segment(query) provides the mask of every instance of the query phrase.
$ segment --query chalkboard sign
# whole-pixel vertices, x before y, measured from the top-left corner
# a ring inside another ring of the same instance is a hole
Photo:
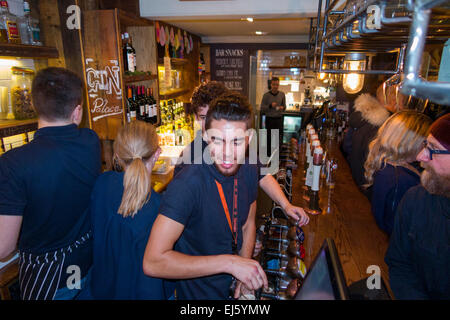
[[[220,46],[211,46],[211,80],[222,82],[230,90],[238,92],[248,97],[249,60],[249,52],[247,49],[232,47],[227,47],[226,45]]]

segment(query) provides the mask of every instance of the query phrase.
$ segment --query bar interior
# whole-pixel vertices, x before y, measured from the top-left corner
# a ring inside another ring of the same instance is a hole
[[[148,168],[151,191],[131,217],[117,215],[121,210],[117,205],[102,227],[97,227],[95,208],[101,208],[92,180],[85,210],[92,212],[92,221],[87,242],[93,238],[93,260],[88,281],[92,282],[91,293],[78,299],[222,299],[224,283],[241,285],[240,293],[232,299],[269,300],[355,300],[450,299],[450,183],[449,128],[450,94],[450,6],[448,1],[414,0],[212,1],[178,0],[13,0],[0,2],[0,184],[0,242],[0,300],[51,299],[51,295],[30,292],[24,280],[40,276],[27,273],[26,254],[41,256],[70,246],[82,237],[81,231],[75,236],[49,240],[46,229],[32,230],[30,221],[47,221],[41,225],[64,223],[62,230],[74,230],[64,218],[40,212],[39,199],[32,195],[34,181],[22,176],[41,164],[20,160],[21,150],[35,150],[39,146],[59,159],[56,165],[69,166],[61,152],[44,143],[42,110],[38,106],[38,76],[53,67],[69,70],[83,82],[80,127],[92,130],[98,136],[101,173],[96,185],[103,181],[105,190],[118,190],[103,175],[122,171],[117,202],[124,204],[130,168],[139,160]],[[249,159],[254,149],[258,162],[238,166],[233,174],[225,174],[235,164],[185,164],[178,174],[176,167],[196,139],[213,150],[224,137],[212,139],[204,130],[223,122],[241,123],[225,115],[246,106],[254,133],[245,152]],[[110,296],[99,290],[94,278],[122,251],[98,253],[101,237],[117,232],[111,246],[125,242],[122,231],[132,228],[137,243],[122,260],[140,257],[136,269],[107,268],[111,281]],[[143,123],[155,133],[153,152],[133,155],[130,161],[120,157],[120,135],[134,123]],[[220,253],[254,261],[261,273],[255,280],[240,279],[238,271],[220,272],[221,281],[208,271]],[[169,249],[186,257],[211,255],[211,260],[171,260],[158,251],[164,246],[150,243],[172,238],[180,240]],[[144,236],[138,234],[139,214],[155,203],[162,203]],[[157,285],[149,280],[147,289],[139,289],[147,279],[161,279],[167,295],[137,294]],[[10,217],[20,217],[21,231],[9,239]],[[9,190],[18,190],[25,204],[15,211],[11,203],[23,203],[10,197]],[[423,226],[412,212],[423,205],[428,219]],[[143,279],[131,285],[124,270],[141,274]],[[163,236],[162,226],[185,229]],[[60,297],[65,286],[59,283],[52,298]],[[17,243],[12,252],[6,243],[14,238]],[[248,182],[255,167],[260,178]],[[30,170],[15,168],[23,161]],[[227,246],[220,245],[233,241],[233,254]],[[192,273],[171,266],[179,263]],[[206,217],[205,207],[209,205],[212,216]],[[221,88],[227,97],[213,94]],[[219,110],[226,104],[232,105],[228,111]],[[118,218],[137,222],[117,223]],[[415,251],[425,246],[423,255]],[[70,188],[61,181],[60,189]],[[190,239],[195,232],[200,239]],[[143,177],[134,179],[136,186]]]

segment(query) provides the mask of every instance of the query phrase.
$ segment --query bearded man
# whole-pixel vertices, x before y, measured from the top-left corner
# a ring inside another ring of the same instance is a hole
[[[450,299],[450,293],[450,150],[450,113],[434,121],[432,125],[428,136],[424,143],[424,147],[417,157],[424,169],[421,178],[421,185],[411,188],[404,196],[397,210],[393,233],[385,260],[389,267],[389,273],[391,288],[397,299]]]

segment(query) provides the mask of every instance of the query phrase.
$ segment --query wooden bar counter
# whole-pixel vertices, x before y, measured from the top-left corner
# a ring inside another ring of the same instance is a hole
[[[328,156],[337,159],[338,165],[334,189],[329,189],[321,178],[320,202],[321,214],[317,215],[310,215],[310,223],[303,228],[305,233],[305,263],[309,267],[320,248],[325,238],[329,237],[333,239],[336,245],[348,285],[371,275],[367,273],[367,268],[372,265],[380,266],[382,277],[392,297],[389,285],[388,268],[384,261],[384,257],[390,240],[387,235],[379,229],[371,212],[371,206],[369,200],[362,194],[353,180],[349,166],[338,147],[337,141],[326,142],[325,148],[328,152]],[[303,198],[305,191],[303,187],[305,182],[304,177],[304,143],[300,149],[298,169],[293,171],[293,204],[304,208],[308,208],[308,202]]]

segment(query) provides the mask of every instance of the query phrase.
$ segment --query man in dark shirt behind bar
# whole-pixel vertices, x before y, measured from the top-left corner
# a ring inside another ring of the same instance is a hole
[[[95,132],[89,129],[78,129],[82,116],[82,96],[83,82],[77,75],[68,70],[60,68],[46,68],[37,74],[32,85],[32,98],[34,107],[38,115],[38,129],[31,143],[7,152],[0,159],[0,259],[5,257],[15,250],[17,241],[20,255],[19,266],[19,279],[21,298],[25,300],[46,299],[62,300],[75,298],[87,279],[92,262],[92,251],[90,218],[87,210],[93,185],[101,169],[100,147],[98,138]],[[74,274],[74,284],[67,279]]]
[[[417,157],[424,169],[421,175],[421,185],[411,188],[405,195],[400,203],[396,214],[393,232],[385,260],[389,267],[390,284],[396,299],[450,299],[450,133],[450,113],[434,121],[432,125],[428,136],[424,143],[424,147]]]
[[[179,300],[206,299],[227,299],[233,276],[242,282],[248,289],[253,290],[268,285],[266,275],[257,261],[251,259],[256,231],[255,224],[256,202],[258,187],[258,167],[245,161],[245,155],[252,136],[248,131],[251,127],[251,109],[248,102],[237,103],[234,99],[222,97],[213,101],[206,118],[206,136],[208,140],[208,153],[211,158],[199,165],[188,165],[175,177],[164,194],[158,216],[153,226],[144,257],[143,265],[144,273],[151,276],[172,279],[182,279],[177,282],[177,294]],[[241,283],[238,283],[237,288],[232,294],[239,296]]]
[[[286,110],[286,101],[285,94],[279,90],[280,80],[276,77],[272,77],[270,84],[270,90],[264,94],[262,99],[260,108],[262,113],[264,113],[266,117],[265,120],[265,126],[267,130],[267,154],[270,158],[271,152],[271,130],[278,129],[279,131],[279,148],[282,142],[283,128],[283,117],[282,113]]]

